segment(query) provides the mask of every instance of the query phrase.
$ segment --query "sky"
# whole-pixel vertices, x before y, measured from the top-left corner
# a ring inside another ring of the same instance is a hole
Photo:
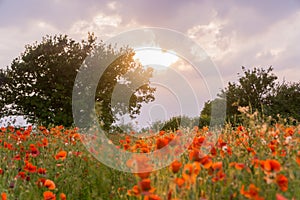
[[[274,70],[280,81],[299,81],[300,67],[300,0],[267,0],[239,1],[229,0],[225,1],[209,0],[164,0],[158,1],[134,0],[118,1],[96,0],[42,0],[0,0],[0,69],[10,65],[11,61],[22,53],[26,44],[31,44],[36,41],[40,41],[44,35],[65,34],[76,40],[87,39],[87,32],[94,32],[99,40],[106,40],[122,32],[144,27],[159,27],[174,30],[182,33],[196,42],[204,49],[218,68],[225,85],[229,81],[234,81],[238,79],[237,73],[241,71],[241,66],[248,68],[273,66]],[[204,95],[201,100],[208,100],[209,97]],[[179,61],[177,67],[181,68]],[[187,66],[181,63],[181,67]]]

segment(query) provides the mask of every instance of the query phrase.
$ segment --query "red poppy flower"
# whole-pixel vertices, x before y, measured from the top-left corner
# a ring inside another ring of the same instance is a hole
[[[251,199],[259,200],[262,199],[264,199],[259,196],[259,190],[254,184],[250,184],[248,190],[246,190],[248,191],[244,190],[244,185],[242,185],[242,187],[240,191],[240,193],[246,197],[246,198]]]
[[[142,179],[139,183],[139,185],[142,191],[149,191],[151,188],[151,183],[150,185],[151,181],[150,179]]]
[[[20,178],[24,180],[26,179],[26,173],[22,171],[20,172],[19,172],[17,176],[16,177],[16,178]]]
[[[276,200],[289,200],[283,196],[282,195],[277,193],[276,196]]]
[[[156,148],[159,149],[160,149],[166,146],[167,144],[168,146],[168,139],[164,138],[158,138],[156,141]]]
[[[180,188],[184,185],[185,181],[183,178],[176,178],[175,181],[176,185]]]
[[[46,179],[44,183],[44,186],[48,188],[50,190],[54,190],[56,188],[55,184],[52,180]]]
[[[55,159],[57,160],[61,159],[59,160],[65,160],[67,155],[67,152],[65,151],[61,151],[59,152],[55,155]]]
[[[40,187],[44,186],[44,184],[46,180],[45,178],[40,178],[35,182],[38,187]]]
[[[209,169],[212,165],[213,163],[211,157],[207,156],[204,157],[200,159],[200,163],[202,164],[205,169]]]
[[[142,193],[141,192],[140,188],[136,185],[135,186],[134,185],[132,189],[127,191],[127,194],[130,196],[138,196]]]
[[[217,163],[213,163],[211,167],[212,167],[213,170],[218,170],[222,169],[222,162],[215,162]]]
[[[145,195],[144,200],[160,200],[161,199],[158,195],[152,194],[146,196]]]
[[[37,167],[30,163],[31,162],[26,162],[24,169],[26,171],[30,171],[28,172],[35,173],[37,171]]]
[[[60,194],[60,199],[62,200],[66,200],[66,195],[63,193]]]
[[[263,165],[261,165],[264,170],[268,172],[279,172],[281,169],[281,164],[276,160],[265,160],[267,161],[262,161],[261,164]]]
[[[1,200],[7,200],[7,195],[4,191],[2,194],[1,192]]]
[[[40,174],[46,174],[46,169],[44,168],[40,168],[36,171]]]
[[[176,160],[171,164],[171,169],[173,173],[177,173],[180,169],[182,165],[182,163]]]
[[[45,191],[43,194],[44,200],[56,200],[56,195],[50,191]]]
[[[276,177],[276,182],[282,191],[287,191],[288,189],[288,180],[284,175],[280,174],[279,173]]]
[[[297,163],[300,167],[300,151],[297,152],[296,161]]]

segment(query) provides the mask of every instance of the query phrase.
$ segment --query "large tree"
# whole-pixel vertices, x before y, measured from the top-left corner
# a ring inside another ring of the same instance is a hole
[[[76,76],[85,59],[92,53],[100,55],[105,59],[116,54],[118,58],[108,66],[101,78],[99,84],[95,97],[95,101],[101,102],[100,118],[104,122],[106,131],[116,119],[113,115],[112,110],[116,110],[115,114],[125,110],[116,108],[111,103],[112,92],[115,86],[120,80],[122,76],[126,76],[129,72],[133,73],[135,77],[139,77],[146,80],[144,85],[136,89],[130,100],[130,108],[126,110],[130,113],[132,117],[139,112],[142,102],[148,102],[154,99],[153,93],[154,89],[149,86],[149,79],[152,75],[152,71],[144,69],[141,65],[135,63],[133,58],[134,54],[133,50],[129,48],[124,48],[116,51],[112,46],[101,43],[96,43],[96,38],[90,33],[87,41],[77,42],[65,35],[45,36],[41,42],[26,46],[24,51],[21,56],[13,60],[12,64],[4,73],[0,72],[1,90],[0,106],[6,105],[10,105],[10,109],[6,109],[5,112],[1,112],[1,117],[9,115],[23,115],[27,117],[30,122],[46,125],[50,124],[70,126],[73,124],[72,107],[72,92]],[[4,80],[6,85],[3,87]]]

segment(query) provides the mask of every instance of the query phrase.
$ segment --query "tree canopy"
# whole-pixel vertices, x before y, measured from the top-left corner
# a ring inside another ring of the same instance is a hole
[[[106,69],[104,74],[100,78],[95,96],[95,102],[101,102],[99,118],[105,123],[104,126],[106,130],[110,129],[111,125],[116,119],[113,115],[125,110],[133,117],[139,113],[142,102],[148,102],[154,100],[153,92],[156,90],[149,85],[149,80],[152,75],[151,69],[145,69],[133,60],[134,51],[128,47],[117,50],[110,45],[106,45],[101,42],[96,44],[96,39],[93,34],[88,34],[88,41],[77,42],[66,35],[45,36],[41,42],[26,46],[24,51],[21,56],[13,60],[11,66],[4,70],[0,71],[1,94],[0,99],[1,113],[1,117],[12,115],[23,115],[31,122],[46,125],[52,124],[69,126],[73,125],[72,106],[72,93],[75,80],[77,73],[87,57],[92,54],[97,55],[104,59],[113,56],[118,56]],[[121,109],[122,106],[116,104],[112,105],[111,101],[112,93],[116,84],[122,79],[127,81],[123,84],[124,86],[130,84],[130,77],[136,77],[144,80],[146,84],[135,89],[132,93],[130,101],[130,105],[128,109]],[[130,72],[132,76],[125,78]],[[113,114],[112,110],[116,111]]]
[[[273,89],[273,94],[270,98],[270,106],[266,108],[266,113],[276,119],[279,119],[278,115],[279,113],[280,117],[290,120],[287,118],[292,118],[300,122],[300,82],[291,83],[287,83],[283,82],[284,83],[278,83]]]
[[[211,118],[211,107],[212,103],[222,106],[222,103],[226,103],[226,116],[228,122],[235,123],[239,123],[241,119],[238,117],[241,113],[237,110],[239,106],[244,107],[249,106],[252,112],[257,111],[263,115],[273,117],[276,121],[278,114],[284,117],[291,117],[299,121],[300,121],[300,103],[299,105],[300,97],[300,83],[276,83],[277,77],[273,72],[272,66],[266,69],[262,68],[253,68],[252,70],[242,67],[243,74],[239,76],[238,82],[228,82],[227,87],[218,94],[218,98],[206,102],[200,116],[200,124],[208,125]]]

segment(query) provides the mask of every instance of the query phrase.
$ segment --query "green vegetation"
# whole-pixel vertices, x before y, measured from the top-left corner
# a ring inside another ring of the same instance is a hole
[[[15,115],[22,115],[27,117],[29,122],[44,125],[63,125],[69,127],[73,125],[72,104],[72,93],[76,76],[79,70],[89,70],[92,71],[101,68],[105,70],[101,77],[86,77],[95,81],[98,85],[95,96],[95,101],[102,106],[97,106],[100,121],[105,121],[104,129],[109,130],[112,123],[116,121],[115,115],[120,114],[130,114],[131,118],[140,113],[141,103],[146,103],[154,100],[153,94],[155,89],[149,86],[149,79],[152,75],[151,68],[145,69],[133,59],[134,53],[132,49],[128,48],[122,48],[118,50],[109,45],[108,46],[101,43],[96,43],[96,39],[93,34],[89,34],[88,40],[80,43],[61,35],[57,36],[47,36],[43,38],[42,42],[31,45],[27,45],[25,50],[20,57],[14,59],[10,67],[5,70],[0,70],[0,117]],[[113,90],[117,83],[125,89],[130,90],[133,94],[130,99],[129,105],[125,105],[122,101],[112,106],[111,99]],[[112,60],[113,62],[108,66],[101,66],[101,60]],[[136,79],[143,83],[136,88]],[[85,91],[89,91],[89,85],[85,85]],[[80,85],[88,83],[77,83]],[[81,65],[86,66],[81,69]],[[85,61],[88,55],[89,59]],[[114,110],[114,116],[111,110]],[[125,83],[123,85],[120,80]]]
[[[226,121],[236,125],[240,124],[242,122],[241,113],[238,109],[239,106],[244,107],[250,106],[248,107],[254,112],[256,111],[264,116],[271,116],[274,120],[274,122],[279,119],[278,115],[290,120],[288,121],[300,121],[300,106],[299,102],[300,98],[300,83],[276,83],[277,77],[276,75],[272,73],[273,69],[271,66],[266,70],[262,68],[255,68],[252,70],[246,70],[243,66],[243,75],[239,78],[237,83],[233,82],[229,82],[227,87],[218,94],[218,98],[206,102],[200,116],[200,124],[208,125],[211,117],[211,105],[222,108],[226,102]]]

